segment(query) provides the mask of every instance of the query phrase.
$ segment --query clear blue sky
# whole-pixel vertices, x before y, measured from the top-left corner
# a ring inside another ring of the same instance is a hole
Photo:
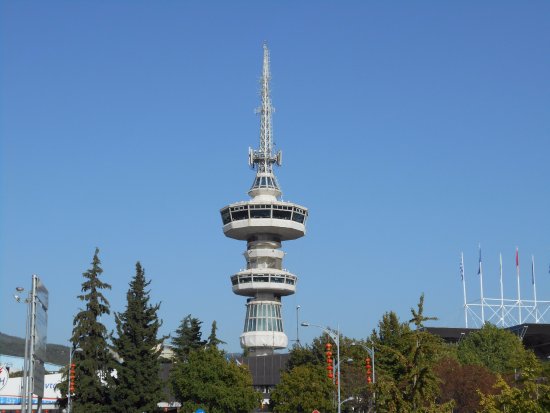
[[[340,327],[347,336],[366,337],[386,310],[394,310],[405,320],[423,291],[426,295],[426,313],[441,318],[434,325],[463,326],[459,255],[464,250],[469,297],[478,299],[477,246],[482,243],[487,295],[498,295],[498,252],[503,252],[506,296],[515,297],[514,250],[519,245],[522,262],[522,293],[531,299],[528,256],[536,255],[539,299],[550,300],[550,161],[550,3],[541,1],[520,2],[301,2],[79,1],[35,2],[3,0],[0,4],[1,268],[0,331],[24,336],[24,308],[11,298],[16,285],[30,286],[31,273],[39,274],[50,290],[49,342],[62,343],[69,339],[83,272],[89,267],[95,246],[99,247],[112,310],[123,311],[127,287],[138,259],[145,268],[154,302],[162,301],[163,333],[172,332],[188,312],[204,321],[206,333],[215,318],[227,349],[236,352],[244,318],[245,299],[232,294],[229,276],[243,267],[245,244],[223,237],[219,208],[244,198],[254,176],[247,166],[247,147],[258,145],[259,121],[253,110],[258,104],[263,40],[271,49],[275,140],[284,153],[284,166],[276,170],[286,198],[310,208],[307,237],[284,244],[287,268],[299,276],[298,293],[283,300],[288,338],[295,339],[295,306],[301,305],[301,320]],[[319,331],[302,329],[302,340],[310,340]],[[112,329],[112,317],[103,320]]]

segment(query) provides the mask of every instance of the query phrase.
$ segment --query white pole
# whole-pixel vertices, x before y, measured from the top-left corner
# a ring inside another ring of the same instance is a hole
[[[465,325],[466,328],[468,328],[468,320],[467,309],[468,311],[467,303],[466,290],[464,272],[464,265],[463,252],[461,252],[461,262],[460,266],[461,278],[463,286],[464,307]]]
[[[71,413],[71,390],[70,392],[71,384],[71,380],[72,362],[73,350],[69,347],[70,352],[69,363],[69,368],[67,374],[68,374],[68,378],[67,399],[68,397],[67,404],[67,413]]]
[[[34,347],[36,331],[36,292],[37,276],[33,274],[32,278],[31,299],[30,335],[29,356],[29,369],[27,381],[27,396],[29,400],[27,406],[27,413],[32,413],[33,402],[34,384],[35,349]]]
[[[502,255],[500,252],[499,256],[500,268],[500,282],[501,302],[501,326],[504,327],[504,308],[503,289],[503,276],[502,259]]]
[[[31,293],[29,292],[26,299],[27,307],[26,331],[25,340],[24,370],[23,373],[23,385],[21,403],[21,411],[26,413],[27,407],[28,388],[29,366],[30,365],[29,358],[30,332],[31,303]],[[31,286],[32,289],[32,283]]]
[[[537,306],[537,300],[536,285],[535,270],[534,255],[532,255],[532,281],[534,297],[534,305],[535,323],[539,323],[538,313]]]
[[[299,311],[301,307],[302,306],[298,305],[296,307],[296,344],[299,348],[300,347],[299,330]]]
[[[480,297],[481,303],[481,311],[482,325],[486,324],[485,323],[484,312],[484,306],[485,304],[483,290],[483,280],[482,265],[481,248],[479,245],[479,270],[478,270],[480,281],[480,291],[481,299]]]
[[[520,284],[520,277],[519,256],[519,252],[517,247],[516,249],[516,265],[517,281],[518,301],[519,322],[519,324],[522,324],[522,316],[521,305]]]
[[[338,379],[337,391],[338,393],[338,410],[337,408],[338,413],[341,413],[341,391],[340,360],[340,332],[339,323],[337,326],[337,335],[336,339],[337,351],[338,371],[337,369]]]

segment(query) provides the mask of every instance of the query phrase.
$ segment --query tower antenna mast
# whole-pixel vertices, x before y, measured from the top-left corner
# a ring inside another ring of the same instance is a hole
[[[272,105],[270,93],[270,82],[271,78],[269,49],[264,42],[263,49],[263,65],[261,81],[261,105],[256,111],[260,116],[260,145],[258,150],[249,149],[249,164],[252,168],[256,167],[258,172],[269,174],[273,173],[272,163],[276,163],[279,167],[282,163],[282,152],[280,151],[273,155],[273,138],[272,115],[275,110]]]

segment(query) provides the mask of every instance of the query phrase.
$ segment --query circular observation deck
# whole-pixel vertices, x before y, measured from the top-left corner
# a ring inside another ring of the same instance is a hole
[[[260,234],[271,234],[277,237],[280,241],[293,240],[301,237],[305,235],[305,226],[308,214],[308,210],[304,207],[294,204],[280,201],[260,203],[249,201],[236,203],[223,208],[220,211],[222,219],[224,233],[227,237],[239,240],[248,240],[255,235]]]
[[[235,294],[246,296],[254,296],[259,292],[272,293],[276,295],[283,296],[291,295],[295,293],[297,281],[297,276],[283,270],[264,268],[255,268],[238,272],[231,277],[232,289]]]

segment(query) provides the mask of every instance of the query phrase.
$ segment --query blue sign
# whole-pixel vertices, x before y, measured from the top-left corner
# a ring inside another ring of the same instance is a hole
[[[206,412],[202,409],[200,408],[196,410],[195,413],[204,413]]]

